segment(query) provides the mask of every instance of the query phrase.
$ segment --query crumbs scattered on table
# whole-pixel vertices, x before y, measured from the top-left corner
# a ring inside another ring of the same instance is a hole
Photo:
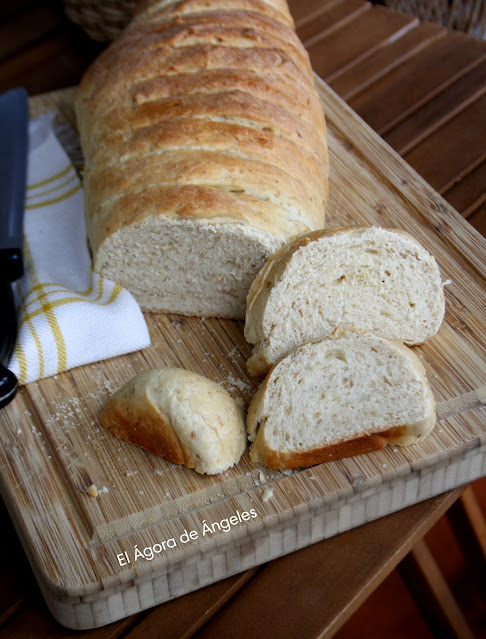
[[[98,489],[96,485],[92,484],[93,485],[90,485],[86,491],[91,497],[96,498],[97,498],[99,494],[106,493],[110,492],[107,486],[103,486],[102,488]]]
[[[264,490],[262,496],[262,500],[265,502],[269,501],[273,496],[273,489],[272,489],[267,486]]]
[[[92,497],[95,498],[99,497],[98,496],[98,490],[95,484],[93,484],[89,486],[86,492]]]

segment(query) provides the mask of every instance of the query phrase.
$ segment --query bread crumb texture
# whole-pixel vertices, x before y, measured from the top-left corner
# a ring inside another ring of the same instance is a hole
[[[223,472],[238,462],[245,448],[246,440],[244,418],[234,399],[218,384],[192,372],[176,368],[168,368],[140,372],[109,399],[100,417],[102,425],[116,436],[141,447],[174,463],[181,464],[200,473],[214,474]]]
[[[247,426],[249,438],[253,443],[250,453],[252,461],[262,463],[272,468],[296,468],[379,449],[388,442],[400,445],[415,444],[434,427],[435,419],[435,404],[422,364],[411,350],[402,344],[371,335],[339,331],[332,337],[308,343],[293,351],[273,368],[253,398],[248,411]]]
[[[332,231],[320,231],[298,238],[278,251],[266,264],[252,285],[248,298],[245,328],[245,338],[255,345],[253,355],[247,363],[251,374],[261,376],[282,356],[306,341],[331,335],[336,328],[367,331],[382,337],[399,340],[410,345],[424,342],[439,330],[445,311],[443,289],[439,269],[434,257],[411,236],[401,231],[389,230],[378,227],[348,227]]]

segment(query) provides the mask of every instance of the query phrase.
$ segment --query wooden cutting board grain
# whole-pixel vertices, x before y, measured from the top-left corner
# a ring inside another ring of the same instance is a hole
[[[247,376],[245,363],[252,350],[243,338],[243,322],[147,313],[152,346],[144,351],[89,365],[22,387],[15,401],[0,413],[0,464],[1,490],[47,602],[57,620],[70,627],[83,628],[105,624],[444,491],[486,474],[486,383],[485,296],[486,241],[365,124],[321,80],[316,80],[327,115],[331,171],[327,226],[331,228],[346,224],[373,224],[404,229],[419,239],[437,258],[445,284],[446,316],[440,332],[428,344],[414,348],[426,368],[438,406],[439,420],[431,436],[416,446],[404,448],[389,446],[379,452],[289,473],[252,466],[247,451],[236,467],[217,477],[203,476],[160,459],[107,434],[98,423],[99,412],[110,394],[142,369],[178,365],[217,381],[247,405],[258,383]],[[73,123],[72,89],[31,99],[32,116],[47,110],[58,110],[58,119]],[[92,483],[101,491],[96,500],[85,492]],[[195,531],[197,539],[183,543],[183,532]],[[240,515],[253,509],[257,516],[245,522]],[[220,523],[234,516],[238,521],[230,526]]]

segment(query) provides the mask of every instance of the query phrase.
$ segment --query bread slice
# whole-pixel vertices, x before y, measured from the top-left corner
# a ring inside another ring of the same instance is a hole
[[[245,336],[248,342],[255,345],[253,355],[248,362],[248,370],[252,375],[261,376],[283,355],[304,342],[329,335],[337,328],[367,331],[391,339],[397,339],[410,345],[422,343],[438,331],[444,315],[444,294],[439,269],[435,260],[419,242],[405,232],[374,227],[346,227],[331,231],[317,231],[296,239],[280,249],[268,260],[251,286],[247,301]]]
[[[216,383],[192,372],[176,368],[168,368],[141,372],[115,393],[108,401],[100,417],[102,425],[117,437],[141,447],[156,455],[164,457],[170,461],[193,469],[200,473],[215,474],[223,472],[238,462],[246,446],[245,426],[243,417],[232,396]]]
[[[247,431],[252,444],[250,454],[251,460],[275,469],[292,469],[381,449],[387,443],[407,445],[416,443],[433,428],[435,421],[435,403],[422,364],[412,350],[400,343],[369,334],[338,330],[334,336],[305,344],[292,352],[275,365],[253,398],[247,415]]]
[[[194,315],[244,318],[249,285],[270,255],[295,235],[323,227],[327,193],[328,158],[325,119],[306,50],[298,38],[285,0],[146,0],[138,7],[137,16],[121,36],[100,55],[85,75],[78,89],[75,107],[85,161],[84,188],[87,228],[95,269],[130,290],[144,309]]]

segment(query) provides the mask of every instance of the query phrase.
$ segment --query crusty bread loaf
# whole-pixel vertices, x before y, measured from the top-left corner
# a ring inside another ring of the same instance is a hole
[[[266,259],[290,237],[324,226],[324,207],[327,196],[327,154],[325,122],[307,54],[296,34],[285,0],[154,0],[143,3],[134,22],[95,62],[83,78],[76,100],[76,112],[86,164],[84,181],[87,227],[96,270],[127,287],[145,309],[170,311],[196,315],[243,318],[249,286]]]
[[[273,367],[253,398],[247,415],[247,429],[252,445],[250,452],[251,459],[272,468],[297,468],[381,449],[387,442],[405,446],[415,443],[433,428],[435,421],[435,404],[422,364],[412,350],[400,343],[368,334],[348,331],[337,331],[333,336],[308,343],[293,351]]]
[[[148,451],[201,473],[214,474],[223,472],[238,462],[246,446],[244,419],[233,398],[216,383],[190,371],[174,368],[168,368],[140,372],[109,399],[100,417],[102,425],[113,434]]]
[[[444,315],[445,308],[442,282],[436,261],[419,242],[405,232],[374,227],[346,227],[331,231],[317,231],[296,239],[283,247],[268,260],[253,283],[248,296],[244,337],[254,346],[253,356],[248,360],[248,370],[252,375],[261,376],[288,351],[309,340],[330,335],[336,328],[364,330],[391,339],[397,339],[410,345],[424,342],[438,331]]]

